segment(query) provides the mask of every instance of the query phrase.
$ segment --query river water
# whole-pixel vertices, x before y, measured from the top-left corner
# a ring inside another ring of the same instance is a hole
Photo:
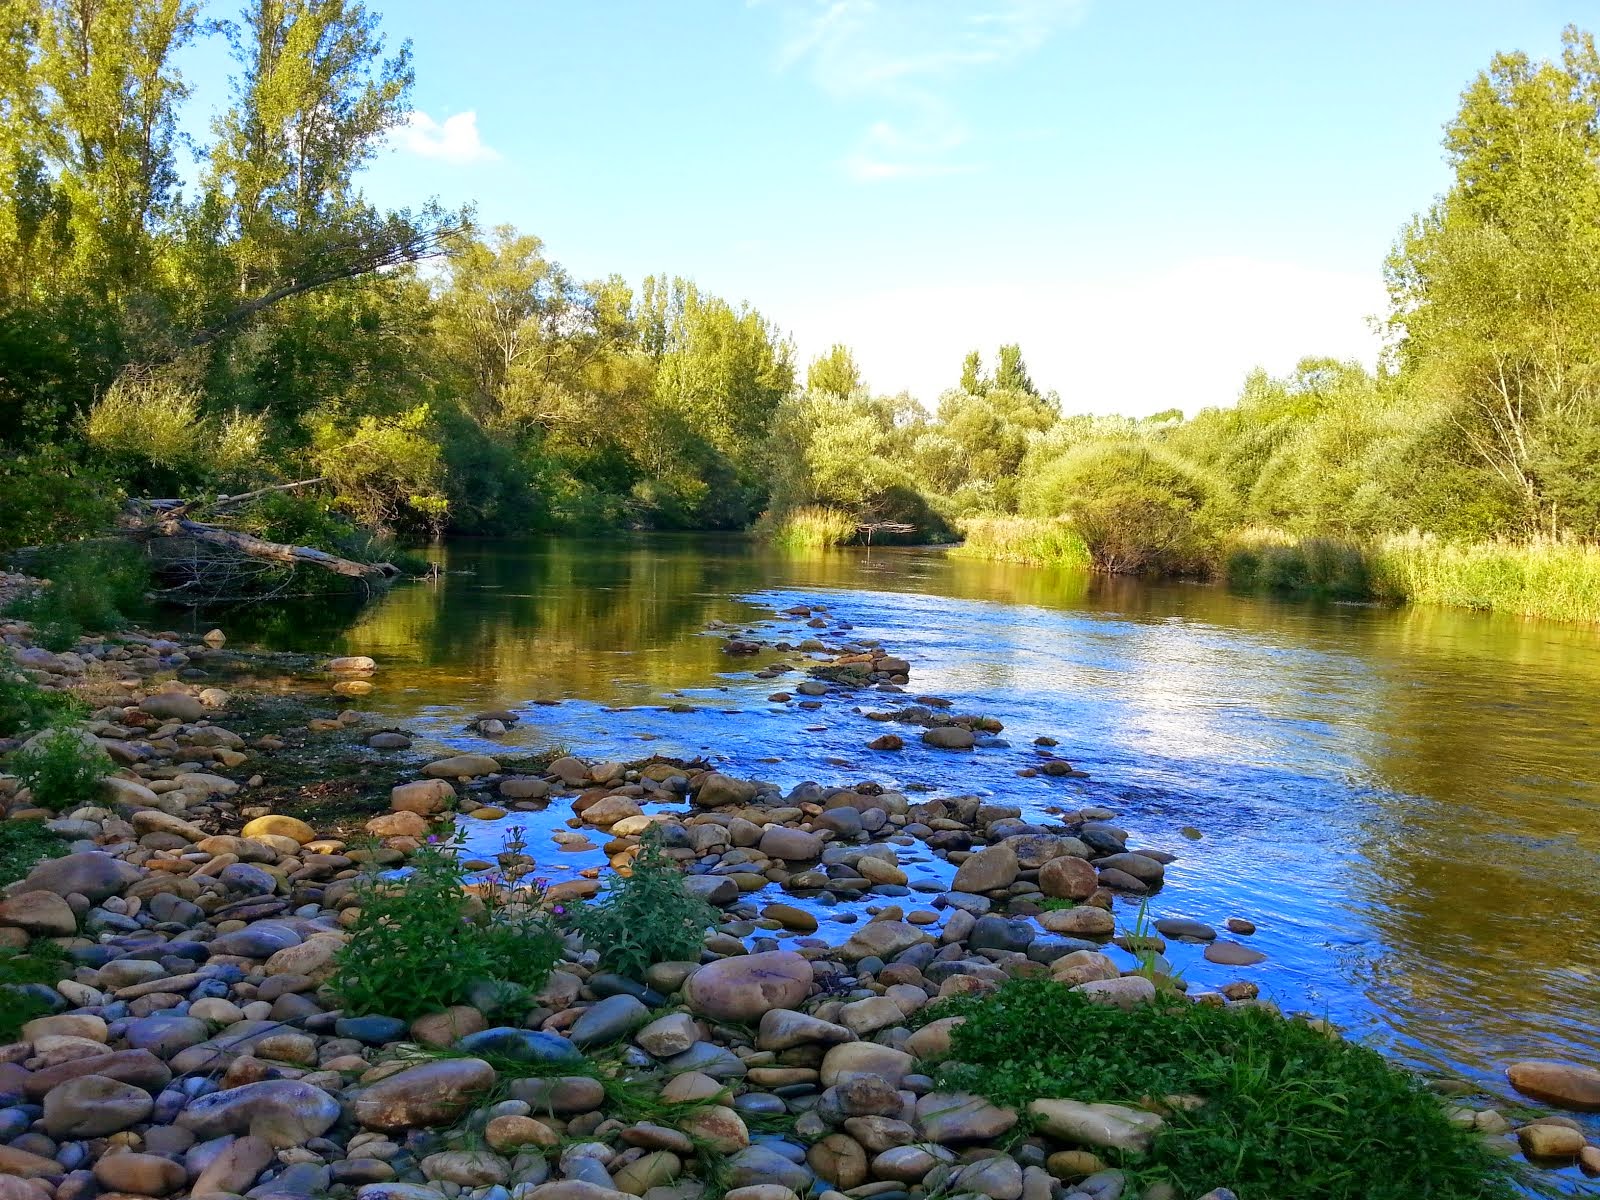
[[[1310,1011],[1407,1060],[1500,1087],[1504,1064],[1528,1056],[1600,1061],[1600,631],[1453,610],[1327,605],[1240,597],[1210,586],[1150,586],[1072,572],[968,561],[914,548],[784,555],[742,539],[620,538],[604,542],[464,543],[440,550],[441,580],[404,585],[359,613],[312,601],[229,617],[230,636],[280,649],[370,654],[382,665],[363,707],[439,746],[479,750],[561,744],[590,759],[706,754],[730,771],[784,783],[875,781],[989,795],[1039,814],[1048,805],[1113,807],[1138,844],[1178,853],[1150,915],[1253,919],[1269,962],[1246,970],[1212,966],[1191,945],[1171,945],[1167,957],[1197,988],[1247,976],[1287,1009]],[[801,638],[814,631],[772,620],[794,602],[817,604],[913,663],[912,693],[934,693],[1005,722],[1008,746],[952,755],[915,742],[896,755],[864,748],[885,727],[860,715],[889,697],[829,697],[813,712],[767,701],[778,682],[750,678],[762,659],[729,659],[705,624],[724,620]],[[1020,778],[1043,734],[1088,778]],[[513,708],[525,717],[507,738],[491,744],[463,727],[485,708]],[[557,871],[602,859],[560,855],[544,840],[563,814],[553,813],[530,834],[533,852]],[[914,880],[948,877],[949,867],[931,856],[911,865]]]

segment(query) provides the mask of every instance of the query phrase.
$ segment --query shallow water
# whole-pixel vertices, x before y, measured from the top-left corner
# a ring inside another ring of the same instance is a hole
[[[1045,805],[1107,804],[1141,844],[1179,853],[1150,915],[1253,919],[1267,964],[1236,970],[1205,963],[1196,946],[1171,945],[1167,957],[1196,987],[1250,977],[1284,1007],[1324,1014],[1347,1032],[1423,1065],[1458,1072],[1496,1087],[1504,1064],[1528,1056],[1600,1061],[1600,632],[1439,608],[1398,610],[1267,601],[1200,586],[1151,586],[897,549],[783,556],[741,539],[618,539],[606,542],[466,543],[441,550],[442,580],[403,586],[359,614],[317,601],[226,618],[231,637],[283,649],[372,654],[382,665],[363,707],[435,744],[463,749],[562,744],[590,759],[706,754],[731,771],[781,782],[874,780],[991,795],[1039,813]],[[889,696],[827,697],[817,712],[769,703],[765,697],[799,678],[762,682],[748,673],[770,657],[730,660],[703,628],[712,619],[812,635],[774,612],[796,602],[818,604],[913,663],[912,693],[935,693],[1004,721],[1010,746],[957,755],[909,743],[899,755],[864,749],[885,728],[852,708],[889,707]],[[514,816],[553,877],[601,856],[556,854],[547,837],[564,813]],[[1088,779],[1018,778],[1044,734]],[[524,715],[510,736],[491,743],[463,729],[474,712],[504,706]],[[948,878],[949,867],[924,851],[912,879]],[[503,829],[477,828],[474,845],[496,847]],[[680,694],[698,707],[688,714],[664,711]],[[1197,843],[1178,834],[1186,824],[1204,832]]]

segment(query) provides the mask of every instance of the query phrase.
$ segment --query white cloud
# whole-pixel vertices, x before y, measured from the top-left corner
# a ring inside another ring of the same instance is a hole
[[[778,58],[780,69],[803,68],[820,91],[842,102],[873,104],[877,112],[855,148],[843,157],[845,168],[858,180],[877,180],[936,175],[971,169],[971,163],[958,161],[955,155],[971,141],[970,132],[943,95],[944,87],[964,74],[1009,63],[1038,48],[1059,29],[1077,19],[1088,0],[776,0],[785,28]]]
[[[1194,259],[1160,272],[1058,283],[891,290],[829,301],[776,314],[794,332],[802,364],[838,340],[851,345],[872,388],[881,394],[907,390],[929,406],[958,378],[963,354],[974,348],[991,359],[998,344],[1018,341],[1037,385],[1058,390],[1067,412],[1117,412],[1139,416],[1176,406],[1188,412],[1235,401],[1247,371],[1258,365],[1280,374],[1305,355],[1329,355],[1374,364],[1381,341],[1367,319],[1384,310],[1385,296],[1377,275],[1314,269],[1294,264],[1243,258]]]
[[[412,111],[406,124],[394,132],[394,144],[398,149],[425,158],[435,159],[455,165],[463,165],[498,161],[501,155],[482,141],[477,125],[477,113],[470,110],[449,116],[440,123],[422,111]]]

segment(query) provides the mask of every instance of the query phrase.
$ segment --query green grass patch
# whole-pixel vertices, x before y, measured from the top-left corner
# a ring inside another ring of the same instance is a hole
[[[1165,998],[1129,1012],[1097,1004],[1050,980],[1016,980],[987,995],[946,1000],[925,1010],[924,1020],[955,1015],[966,1019],[953,1033],[951,1058],[937,1068],[940,1085],[969,1090],[1022,1111],[1033,1099],[1052,1098],[1148,1107],[1153,1097],[1198,1096],[1205,1102],[1191,1111],[1170,1111],[1149,1155],[1117,1160],[1139,1188],[1163,1181],[1190,1198],[1227,1186],[1243,1197],[1292,1197],[1296,1200],[1512,1200],[1519,1195],[1515,1167],[1486,1147],[1480,1136],[1452,1125],[1441,1102],[1418,1077],[1397,1068],[1371,1050],[1262,1009],[1230,1009]]]
[[[67,846],[65,840],[47,828],[42,821],[31,820],[0,821],[0,888],[24,878],[38,861],[65,854]]]
[[[1087,569],[1091,563],[1089,550],[1084,540],[1067,522],[1061,520],[995,516],[965,518],[956,523],[963,540],[949,552],[959,557],[1045,566],[1062,566]]]
[[[19,1040],[22,1025],[51,1011],[51,1003],[20,989],[29,984],[54,985],[71,974],[71,965],[64,951],[50,941],[34,940],[23,950],[0,950],[0,1045]]]

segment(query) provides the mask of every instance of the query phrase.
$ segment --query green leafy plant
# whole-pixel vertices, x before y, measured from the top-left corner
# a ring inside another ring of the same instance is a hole
[[[543,984],[560,955],[561,943],[542,906],[542,885],[521,875],[490,877],[477,898],[464,889],[456,839],[430,841],[412,854],[404,877],[366,876],[358,886],[359,918],[338,958],[331,985],[345,1009],[354,1013],[376,1013],[409,1019],[464,1001],[474,984],[494,980],[511,986],[501,1003],[506,1007]]]
[[[100,795],[101,781],[111,769],[111,763],[104,751],[87,744],[84,734],[74,728],[60,727],[40,735],[33,743],[11,756],[10,769],[28,788],[36,805],[57,812],[64,812],[96,802]]]
[[[49,584],[21,597],[10,606],[8,614],[30,621],[41,644],[52,651],[71,649],[86,632],[99,632],[123,627],[143,606],[152,579],[148,559],[137,549],[119,544],[79,543],[45,552],[30,562],[30,569],[49,578]]]
[[[1189,1198],[1223,1185],[1243,1196],[1291,1196],[1298,1200],[1511,1200],[1518,1195],[1511,1166],[1485,1146],[1480,1137],[1451,1123],[1441,1102],[1416,1075],[1400,1070],[1374,1051],[1260,1008],[1229,1009],[1166,996],[1130,1011],[1099,1004],[1051,980],[1015,980],[982,997],[958,997],[929,1007],[918,1019],[965,1018],[952,1032],[950,1057],[936,1069],[940,1086],[973,1091],[1022,1111],[1033,1099],[1058,1098],[1148,1107],[1152,1097],[1195,1096],[1204,1104],[1164,1106],[1164,1122],[1147,1156],[1108,1155],[1130,1174],[1131,1191],[1164,1181]]]
[[[569,918],[587,948],[597,951],[606,968],[632,978],[640,978],[651,964],[664,961],[698,960],[705,931],[721,918],[716,908],[687,891],[680,866],[662,852],[659,837],[652,828],[644,834],[629,875],[610,882],[603,898],[580,907]]]
[[[16,671],[9,661],[0,660],[0,736],[10,737],[43,729],[63,717],[76,715],[84,706],[71,694],[43,690]]]
[[[25,990],[25,985],[34,984],[54,985],[70,973],[70,965],[64,952],[51,941],[35,940],[22,950],[0,950],[0,1044],[18,1041],[22,1024],[51,1011],[51,1006],[48,1001]]]
[[[43,822],[35,820],[0,821],[0,887],[24,878],[36,863],[43,859],[58,856],[65,852],[66,846],[64,839],[47,828]]]

